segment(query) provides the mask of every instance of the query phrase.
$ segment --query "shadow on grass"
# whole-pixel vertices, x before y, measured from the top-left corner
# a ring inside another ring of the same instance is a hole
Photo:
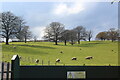
[[[89,42],[85,43],[77,44],[77,43],[73,45],[70,45],[68,42],[67,45],[62,44],[58,44],[58,46],[65,46],[78,47],[93,47],[99,44],[107,44],[109,43],[101,42]]]
[[[76,46],[83,47],[91,47],[95,46],[99,44],[108,44],[106,43],[96,42],[98,43],[87,43],[78,45]]]
[[[25,45],[17,45],[20,46],[24,46],[29,47],[38,48],[51,49],[56,49],[56,48],[45,46],[33,45],[29,45],[23,44]]]

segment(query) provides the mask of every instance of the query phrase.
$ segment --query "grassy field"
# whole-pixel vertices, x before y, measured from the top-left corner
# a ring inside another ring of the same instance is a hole
[[[4,61],[8,61],[10,62],[12,56],[16,54],[19,54],[17,55],[21,56],[21,65],[38,65],[42,65],[42,61],[44,66],[45,65],[48,65],[48,61],[50,61],[50,65],[55,65],[56,58],[57,59],[58,57],[61,61],[61,62],[56,64],[57,65],[84,65],[82,64],[96,66],[104,65],[102,66],[109,65],[109,64],[114,66],[118,65],[118,42],[104,41],[92,41],[90,42],[86,41],[82,41],[81,44],[77,44],[73,45],[73,46],[68,43],[68,45],[66,46],[64,46],[64,43],[57,43],[60,45],[54,45],[54,43],[52,42],[30,42],[26,43],[22,42],[11,42],[10,45],[5,45],[5,43],[2,44],[2,60]],[[86,60],[85,57],[87,56],[93,56],[94,58],[90,60]],[[41,61],[37,64],[35,63],[35,59],[39,59]],[[72,57],[77,57],[77,60],[75,61],[71,60]],[[59,53],[62,51],[64,53]]]

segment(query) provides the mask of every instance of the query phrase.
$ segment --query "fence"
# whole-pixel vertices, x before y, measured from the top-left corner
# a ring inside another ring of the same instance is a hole
[[[84,75],[84,80],[85,79],[87,79],[87,80],[91,79],[95,80],[93,79],[109,80],[107,79],[112,80],[118,80],[118,71],[119,69],[118,68],[120,67],[116,66],[20,66],[19,62],[20,63],[19,57],[18,55],[14,55],[12,59],[12,77],[11,75],[12,80],[25,80],[29,79],[36,80],[41,80],[45,79],[47,80],[49,79],[56,80],[58,79],[65,80],[69,79],[67,75],[69,74],[67,73],[73,73],[73,75],[74,75],[78,74],[76,75],[80,76],[80,73],[84,73],[82,74],[83,76],[81,77],[82,79]],[[79,75],[78,73],[79,71]]]
[[[33,56],[29,57],[23,56],[18,56],[20,57],[20,61],[24,63],[25,61],[25,64],[31,64],[34,65],[32,64],[37,65],[56,65],[56,62],[54,62],[56,61],[52,62],[49,60],[44,60],[40,58],[37,58]],[[3,54],[2,56],[3,62],[6,62],[6,58],[7,59],[11,60],[12,55],[7,54]],[[37,63],[36,64],[36,59],[40,61]],[[64,65],[65,64],[59,63],[60,65]],[[28,63],[26,63],[26,62],[27,62]]]
[[[1,65],[1,73],[0,71],[1,75],[1,80],[10,80],[11,78],[11,64],[8,62],[2,62]]]
[[[50,79],[55,80],[59,79],[62,80],[73,79],[79,78],[81,80],[81,79],[88,80],[99,80],[97,79],[106,80],[118,80],[119,75],[119,71],[118,73],[120,67],[118,66],[54,66],[50,65],[44,66],[46,65],[32,66],[21,66],[20,64],[20,60],[18,55],[15,55],[12,57],[11,64],[7,62],[2,62],[1,79],[2,80],[41,80],[45,79],[46,80]]]
[[[46,65],[51,66],[49,65],[53,66],[52,65],[58,66],[56,65],[62,65],[60,66],[64,65],[62,66],[68,65],[72,65],[68,63],[65,63],[61,61],[58,63],[56,63],[56,60],[52,61],[54,60],[50,60],[44,59],[38,56],[39,57],[31,56],[19,56],[20,60],[23,65],[43,65],[41,66]],[[80,62],[77,64],[71,64],[75,66],[76,66],[80,65],[78,66],[92,66],[90,65],[95,66],[102,66],[100,65],[109,66],[117,66],[113,64],[81,64]],[[5,62],[6,62],[6,58],[8,60],[11,60],[12,55],[10,54],[2,54],[2,61]],[[36,60],[40,60],[39,61],[37,64]],[[66,61],[65,60],[65,62],[66,62]]]

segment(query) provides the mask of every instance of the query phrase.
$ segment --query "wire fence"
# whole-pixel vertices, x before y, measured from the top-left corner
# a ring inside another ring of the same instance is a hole
[[[28,56],[29,57],[25,56],[19,56],[20,58],[21,64],[24,65],[62,65],[63,66],[70,65],[81,66],[79,65],[84,66],[117,66],[117,64],[108,64],[110,63],[106,64],[84,64],[86,63],[80,64],[74,64],[64,63],[60,61],[61,62],[52,61],[54,60],[50,61],[52,60],[42,59],[38,58],[33,56],[34,57],[30,56],[32,57]],[[5,62],[10,62],[12,55],[8,54],[3,54],[2,57],[2,61]]]

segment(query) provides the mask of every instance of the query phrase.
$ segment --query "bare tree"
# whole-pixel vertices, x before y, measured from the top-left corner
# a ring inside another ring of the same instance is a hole
[[[18,26],[20,19],[21,21],[20,17],[15,16],[13,13],[9,12],[3,12],[1,16],[0,17],[0,21],[2,28],[2,35],[5,39],[6,37],[6,45],[10,44],[8,42],[11,37],[15,34],[18,33],[18,32],[20,28],[19,24]]]
[[[112,41],[113,42],[114,40],[118,40],[117,39],[119,35],[119,34],[115,28],[110,28],[108,32],[109,37]]]
[[[64,25],[58,22],[52,22],[51,25],[50,23],[48,27],[46,27],[45,32],[46,33],[44,37],[47,39],[52,40],[56,43],[54,44],[57,45],[57,41],[60,39],[61,35],[61,34],[64,30]]]
[[[19,24],[19,28],[18,33],[17,32],[14,36],[18,39],[20,40],[18,41],[23,41],[24,40],[23,35],[23,31],[22,30],[24,29],[25,23],[23,19],[21,18],[19,21],[18,26]]]
[[[83,39],[85,39],[86,34],[85,29],[83,26],[77,26],[77,27],[73,29],[76,31],[77,35],[78,44],[80,44],[80,40]]]
[[[77,39],[76,32],[75,30],[70,30],[69,33],[69,38],[71,42],[71,46],[72,45],[74,44],[76,39]]]
[[[66,45],[67,41],[68,39],[69,41],[70,34],[69,30],[66,30],[62,32],[61,36],[61,40],[63,40],[65,45]]]
[[[15,36],[18,40],[19,38],[19,41],[24,41],[23,33],[22,29],[21,31],[18,32],[20,33],[15,34]]]
[[[90,43],[92,36],[92,31],[90,30],[91,31],[87,31],[87,37]]]
[[[33,37],[35,43],[37,40],[37,36],[35,35]]]
[[[26,44],[27,40],[28,38],[29,40],[32,36],[30,29],[29,31],[29,26],[24,26],[23,30],[21,31],[22,33],[23,38]]]

